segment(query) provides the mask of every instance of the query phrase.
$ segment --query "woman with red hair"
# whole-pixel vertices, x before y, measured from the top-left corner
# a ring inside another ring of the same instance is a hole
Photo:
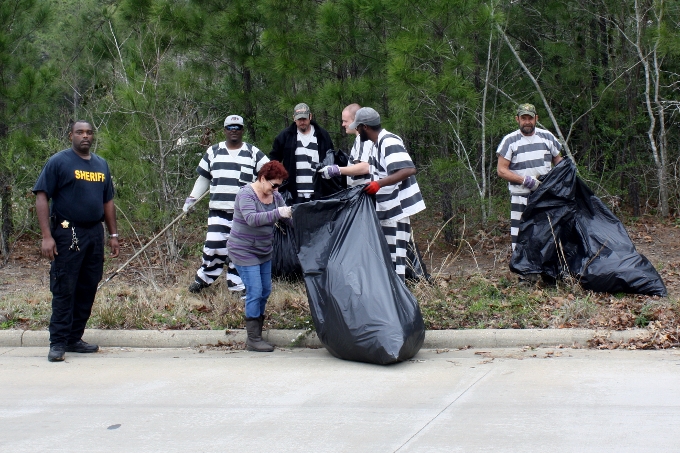
[[[267,299],[271,292],[271,261],[273,246],[273,225],[282,218],[289,222],[292,215],[292,209],[286,205],[278,189],[289,175],[283,165],[277,161],[270,161],[262,166],[257,175],[256,181],[241,188],[236,197],[234,210],[233,225],[227,246],[229,258],[235,266],[246,288],[246,299],[245,304],[247,339],[246,348],[253,351],[266,352],[273,352],[273,346],[263,341],[261,336]]]

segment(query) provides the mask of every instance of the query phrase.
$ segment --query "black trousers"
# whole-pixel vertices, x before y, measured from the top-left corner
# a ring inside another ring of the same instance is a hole
[[[52,304],[52,314],[49,327],[51,345],[62,344],[73,344],[81,339],[87,322],[90,316],[98,285],[102,278],[103,272],[104,250],[104,233],[102,224],[98,222],[95,226],[88,228],[75,227],[75,233],[78,240],[79,251],[69,249],[73,239],[73,231],[71,227],[63,228],[59,223],[51,230],[56,244],[58,254],[51,264],[50,277],[50,289],[53,295]]]

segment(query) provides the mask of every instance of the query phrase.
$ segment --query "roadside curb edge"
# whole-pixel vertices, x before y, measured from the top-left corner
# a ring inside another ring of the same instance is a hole
[[[589,340],[597,336],[603,336],[615,341],[626,341],[648,335],[648,330],[642,329],[619,331],[576,329],[478,329],[473,330],[427,330],[423,349],[496,348],[518,347],[559,346],[570,347],[575,346],[586,347]],[[106,347],[157,348],[177,348],[196,347],[206,345],[226,345],[245,342],[246,336],[245,330],[240,329],[226,330],[109,330],[87,329],[83,337],[84,341]],[[323,347],[315,332],[303,330],[275,330],[262,331],[264,340],[278,347],[295,347],[318,348]],[[0,330],[0,347],[49,347],[49,331]]]

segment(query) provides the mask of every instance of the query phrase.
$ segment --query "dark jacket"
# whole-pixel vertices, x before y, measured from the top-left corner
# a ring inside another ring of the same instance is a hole
[[[282,163],[288,172],[288,178],[285,184],[281,187],[280,192],[289,192],[294,202],[297,202],[296,167],[295,152],[297,148],[297,125],[293,122],[289,127],[280,132],[274,141],[268,157],[272,160],[276,160]],[[320,163],[324,159],[328,150],[333,148],[333,143],[328,132],[312,120],[311,123],[314,128],[314,133],[317,139],[319,157]],[[315,185],[315,195],[321,195],[321,178],[317,178]]]

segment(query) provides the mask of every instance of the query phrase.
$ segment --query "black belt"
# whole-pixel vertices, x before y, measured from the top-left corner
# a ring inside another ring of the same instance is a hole
[[[101,220],[92,222],[77,222],[73,221],[57,216],[52,216],[53,228],[63,228],[65,229],[73,227],[82,228],[92,228],[100,224],[101,224]]]

